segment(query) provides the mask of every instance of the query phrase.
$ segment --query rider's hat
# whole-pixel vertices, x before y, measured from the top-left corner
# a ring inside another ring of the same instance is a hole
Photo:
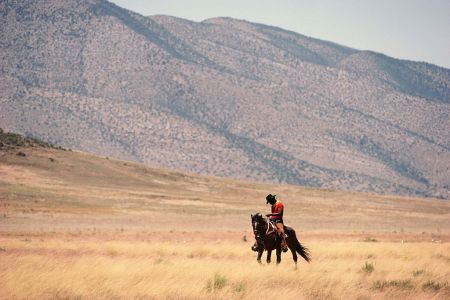
[[[271,203],[276,201],[276,195],[274,195],[270,194],[266,196],[266,204]]]

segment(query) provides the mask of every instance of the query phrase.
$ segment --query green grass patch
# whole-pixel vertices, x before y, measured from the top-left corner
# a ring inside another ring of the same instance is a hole
[[[414,276],[412,277],[417,277],[424,274],[425,272],[425,270],[421,269],[416,269],[418,270],[414,270],[412,274]]]
[[[226,277],[218,273],[216,273],[213,279],[209,279],[207,282],[206,288],[208,292],[219,290],[225,287],[227,283],[227,281]]]
[[[239,282],[235,284],[234,284],[233,288],[234,292],[239,293],[243,293],[245,292],[247,288],[245,282]]]
[[[10,200],[33,201],[37,199],[49,198],[53,198],[54,194],[50,192],[42,191],[41,189],[19,184],[13,184],[1,181],[0,182],[0,192],[5,199]]]
[[[412,289],[413,287],[412,281],[408,279],[406,280],[388,280],[390,281],[383,280],[379,280],[375,281],[373,285],[373,289],[380,290],[384,290],[382,289],[389,288],[408,289]]]

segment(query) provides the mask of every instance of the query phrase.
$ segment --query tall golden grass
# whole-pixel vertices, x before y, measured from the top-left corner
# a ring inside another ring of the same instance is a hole
[[[302,260],[297,270],[294,266],[290,253],[283,254],[282,264],[258,265],[255,254],[250,249],[251,241],[203,242],[189,242],[177,241],[159,242],[132,240],[105,240],[95,237],[71,239],[67,236],[55,238],[51,236],[27,237],[13,235],[0,239],[0,294],[2,299],[259,299],[270,298],[293,299],[356,299],[391,298],[416,299],[450,299],[450,246],[446,244],[423,243],[353,242],[312,241],[308,245],[313,255],[313,260],[309,265]]]

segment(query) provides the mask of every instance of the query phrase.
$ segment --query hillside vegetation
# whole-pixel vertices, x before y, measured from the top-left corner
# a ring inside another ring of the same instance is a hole
[[[30,137],[23,137],[22,135],[3,131],[0,127],[0,150],[10,150],[15,149],[21,147],[50,147],[54,148],[54,146],[48,143],[42,141],[38,139]],[[61,146],[57,148],[62,149]]]

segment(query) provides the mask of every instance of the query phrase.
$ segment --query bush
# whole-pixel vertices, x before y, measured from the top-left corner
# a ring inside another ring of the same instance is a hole
[[[362,266],[361,270],[365,273],[370,274],[374,271],[374,267],[373,263],[370,263],[366,261],[364,265]]]
[[[447,287],[448,283],[447,282],[443,283],[437,282],[431,280],[429,281],[428,281],[422,285],[423,290],[429,290],[438,291],[443,288],[446,287]]]
[[[367,237],[362,241],[367,242],[377,242],[379,241],[374,238],[370,237]]]
[[[13,149],[17,147],[33,147],[38,146],[50,148],[54,148],[54,146],[48,143],[42,141],[36,138],[31,137],[29,134],[25,137],[18,134],[5,132],[4,130],[0,128],[0,149]]]

